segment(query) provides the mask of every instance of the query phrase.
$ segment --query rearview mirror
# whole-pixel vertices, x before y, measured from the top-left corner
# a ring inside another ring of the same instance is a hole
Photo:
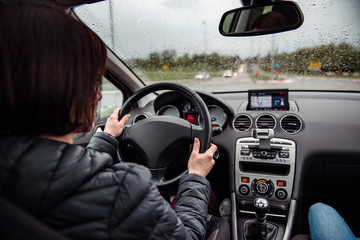
[[[231,10],[224,13],[221,19],[219,29],[220,33],[225,36],[243,36],[260,35],[281,32],[295,29],[301,26],[303,22],[303,15],[301,10],[296,3],[289,1],[284,1],[282,2],[272,2],[243,7]]]

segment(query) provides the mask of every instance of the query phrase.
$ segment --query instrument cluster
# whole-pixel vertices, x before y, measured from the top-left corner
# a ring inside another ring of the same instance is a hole
[[[176,102],[169,104],[164,105],[157,110],[156,115],[162,115],[175,117],[182,118],[193,124],[197,125],[201,122],[200,116],[194,105],[188,101],[184,101],[182,102]],[[227,119],[227,115],[222,108],[216,105],[207,105],[212,123],[212,127],[223,127],[225,124]]]

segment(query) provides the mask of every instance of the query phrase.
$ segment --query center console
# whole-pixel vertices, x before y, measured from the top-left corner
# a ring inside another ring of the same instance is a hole
[[[251,137],[243,137],[236,140],[235,156],[234,163],[235,168],[234,173],[235,192],[231,196],[232,212],[232,225],[234,239],[249,240],[257,239],[276,240],[290,239],[296,205],[296,201],[291,198],[293,189],[296,157],[296,143],[290,139],[277,138],[274,136],[275,118],[273,127],[267,119],[252,129]],[[277,113],[287,111],[294,108],[290,104],[287,89],[272,89],[268,90],[248,90],[248,101],[245,108],[239,110],[252,112],[256,111],[277,112]],[[242,123],[240,120],[239,124],[246,124]]]
[[[246,206],[249,201],[249,205],[256,197],[266,197],[269,201],[273,208],[281,210],[286,210],[290,199],[293,185],[295,162],[295,153],[296,149],[295,142],[286,139],[274,138],[270,140],[270,145],[268,149],[261,148],[259,139],[249,137],[251,138],[242,138],[238,139],[236,144],[235,181],[237,201]]]
[[[235,167],[235,183],[237,210],[237,220],[238,239],[252,239],[245,235],[249,224],[256,216],[254,209],[254,199],[263,198],[269,202],[270,210],[266,215],[268,220],[268,226],[276,228],[276,235],[272,234],[272,238],[263,238],[266,239],[283,239],[288,215],[294,178],[296,146],[295,142],[287,139],[277,138],[273,138],[273,130],[269,129],[254,129],[251,137],[241,138],[237,140],[236,144]]]

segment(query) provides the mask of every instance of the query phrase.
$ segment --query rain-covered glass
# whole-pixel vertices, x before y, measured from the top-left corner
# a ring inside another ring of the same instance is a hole
[[[181,0],[129,0],[113,1],[109,0],[93,4],[80,6],[75,9],[75,14],[99,35],[114,52],[145,84],[161,81],[173,81],[185,84],[193,88],[212,92],[241,91],[252,89],[287,88],[291,90],[331,90],[360,91],[360,85],[360,1],[356,0],[337,1],[333,0],[296,0],[304,15],[304,22],[300,28],[290,31],[268,35],[243,37],[224,37],[219,32],[219,22],[224,12],[241,6],[239,0],[210,1],[206,0],[187,1]]]

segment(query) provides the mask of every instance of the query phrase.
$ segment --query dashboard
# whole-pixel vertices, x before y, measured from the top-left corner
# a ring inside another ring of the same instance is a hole
[[[249,102],[249,92],[220,93],[216,94],[197,91],[209,108],[213,126],[221,126],[221,132],[213,137],[213,142],[220,148],[222,162],[217,165],[226,163],[227,173],[231,179],[235,179],[235,160],[245,156],[237,156],[240,147],[244,144],[237,141],[243,138],[251,138],[253,129],[272,129],[274,133],[274,138],[289,140],[293,142],[294,152],[291,157],[294,168],[293,186],[288,193],[289,198],[299,199],[304,189],[304,176],[315,169],[314,165],[325,164],[329,162],[334,165],[340,164],[351,165],[358,165],[360,153],[359,141],[360,137],[360,94],[348,92],[320,92],[288,91],[288,110],[276,110],[268,108],[268,102],[262,110],[252,110],[248,108]],[[194,106],[181,94],[174,92],[166,92],[157,96],[155,100],[149,102],[146,106],[133,109],[131,113],[133,123],[148,117],[158,115],[168,115],[182,118],[195,124],[201,121]],[[352,181],[352,174],[335,172],[345,181]],[[321,181],[313,180],[309,183],[312,189],[316,189]],[[228,184],[231,191],[239,191],[231,180]],[[337,186],[342,189],[347,186],[332,181],[332,186]],[[255,161],[261,162],[254,157]],[[277,141],[281,143],[287,141]]]
[[[351,92],[291,91],[283,91],[279,89],[274,92],[270,90],[226,93],[210,93],[197,91],[208,107],[212,122],[213,128],[222,128],[219,132],[213,135],[212,143],[217,144],[220,156],[208,177],[214,191],[220,199],[227,198],[229,192],[234,193],[234,198],[238,206],[238,211],[245,216],[251,211],[251,203],[254,197],[261,196],[268,198],[272,207],[271,213],[285,220],[289,214],[298,218],[293,220],[299,231],[306,228],[307,214],[308,207],[316,201],[331,202],[336,202],[338,208],[346,215],[352,215],[352,210],[346,208],[346,203],[350,197],[359,194],[359,190],[355,190],[350,183],[357,182],[360,165],[360,147],[359,143],[360,135],[360,94]],[[184,119],[196,125],[200,120],[197,111],[190,101],[180,94],[175,92],[166,92],[159,95],[143,107],[134,108],[131,113],[133,124],[147,117],[165,115]],[[260,139],[264,131],[268,134],[270,129],[269,141]],[[295,214],[294,209],[300,209]]]
[[[193,124],[198,125],[201,120],[197,110],[193,103],[180,94],[173,92],[167,92],[157,97],[154,104],[156,115],[161,116],[170,116],[184,119]],[[289,110],[288,89],[280,89],[276,90],[272,90],[253,90],[248,92],[248,102],[246,108],[248,110],[255,110],[282,111]],[[226,107],[219,99],[215,104],[214,101],[215,95],[213,96],[203,93],[202,97],[206,99],[204,100],[207,105],[213,128],[223,128],[227,122],[228,116],[232,117],[232,113],[227,105]],[[271,121],[271,116],[266,120],[264,115],[261,119],[257,119],[256,123],[260,122],[256,126],[257,128],[268,127]],[[235,120],[233,123],[235,130],[240,131],[243,125],[250,125],[244,121],[246,120],[244,115],[240,121]],[[301,120],[299,120],[291,124],[301,124]],[[299,130],[300,129],[295,129],[293,133]],[[261,120],[265,118],[265,122]]]

